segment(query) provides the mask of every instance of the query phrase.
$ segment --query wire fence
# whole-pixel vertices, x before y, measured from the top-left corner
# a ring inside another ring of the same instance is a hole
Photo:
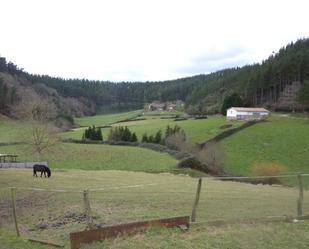
[[[84,190],[73,190],[29,188],[6,188],[0,189],[0,228],[16,231],[22,236],[32,239],[50,241],[61,244],[68,243],[69,232],[79,231],[89,228],[97,228],[120,223],[170,217],[191,215],[192,222],[212,222],[221,221],[226,222],[281,217],[294,217],[302,218],[309,214],[309,190],[305,187],[309,186],[309,174],[302,175],[290,175],[271,177],[205,177],[175,186],[167,182],[118,186]],[[269,182],[277,184],[268,185]],[[260,182],[265,184],[256,184]]]

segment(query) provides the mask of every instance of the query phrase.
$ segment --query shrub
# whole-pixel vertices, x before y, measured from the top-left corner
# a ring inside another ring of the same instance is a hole
[[[205,115],[201,115],[199,116],[195,116],[195,119],[205,119],[209,118]]]
[[[191,156],[186,157],[179,161],[178,166],[178,167],[183,168],[187,168],[196,169],[200,170],[202,168],[202,164],[201,163],[196,157],[191,155]]]
[[[160,144],[161,142],[162,144],[162,133],[160,129],[156,134],[154,138],[154,143]]]
[[[108,140],[109,142],[114,141],[118,141],[133,142],[137,142],[137,138],[136,134],[131,132],[127,126],[124,127],[120,126],[111,129],[109,134],[108,136]]]
[[[224,156],[224,151],[220,146],[219,144],[215,142],[210,142],[212,143],[209,143],[196,153],[196,157],[204,164],[208,171],[212,172],[213,174],[220,175],[224,173],[224,160],[225,154]]]
[[[98,128],[94,126],[90,127],[87,127],[89,128],[85,130],[82,137],[82,140],[86,140],[86,139],[90,140],[103,141],[103,137],[102,133],[101,128]]]
[[[185,141],[186,139],[185,133],[183,129],[177,125],[173,126],[175,127],[170,127],[169,124],[166,129],[165,136],[165,138],[169,138],[168,137],[173,135],[177,133],[180,133],[183,137]]]
[[[182,117],[178,117],[180,118],[175,118],[174,121],[181,121],[188,120],[188,118]]]
[[[188,145],[185,140],[185,135],[184,137],[183,133],[176,133],[172,135],[170,135],[165,139],[165,143],[168,148],[173,150],[182,151],[186,151]]]
[[[144,143],[148,143],[148,137],[146,133],[144,133],[142,137],[142,138],[141,142]]]

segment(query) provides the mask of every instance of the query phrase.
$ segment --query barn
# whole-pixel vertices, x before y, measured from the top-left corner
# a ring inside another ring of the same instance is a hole
[[[232,107],[227,110],[227,116],[226,114],[227,119],[232,120],[230,119],[241,120],[257,120],[266,118],[269,114],[269,111],[263,108],[255,108],[237,107]]]

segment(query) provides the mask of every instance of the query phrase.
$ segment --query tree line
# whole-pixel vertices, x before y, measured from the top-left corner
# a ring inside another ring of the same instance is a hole
[[[178,99],[184,101],[187,112],[194,114],[207,114],[220,112],[224,97],[233,93],[239,94],[243,100],[244,105],[261,105],[267,102],[276,102],[280,93],[284,87],[294,81],[299,81],[304,85],[303,83],[309,80],[309,39],[301,39],[293,43],[291,43],[280,49],[278,53],[274,53],[261,63],[222,70],[206,75],[200,75],[173,80],[157,82],[124,82],[114,83],[107,81],[92,81],[84,79],[67,79],[52,77],[45,75],[37,75],[26,73],[11,62],[7,63],[4,57],[0,57],[0,72],[6,72],[24,77],[34,84],[42,83],[57,90],[61,96],[87,99],[89,103],[94,104],[98,113],[101,110],[113,109],[117,110],[126,109],[134,109],[143,107],[144,103],[148,103],[154,100],[171,101]],[[303,103],[308,103],[308,98],[306,94],[300,98]]]

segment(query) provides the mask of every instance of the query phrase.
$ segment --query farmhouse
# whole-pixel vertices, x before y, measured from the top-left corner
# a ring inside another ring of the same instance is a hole
[[[182,108],[184,105],[184,103],[182,101],[178,100],[177,101],[171,102],[166,102],[154,101],[148,105],[147,109],[150,111],[174,111],[178,108]]]
[[[247,120],[257,120],[265,118],[269,115],[269,111],[263,108],[254,108],[236,107],[232,107],[227,110],[227,119]]]

